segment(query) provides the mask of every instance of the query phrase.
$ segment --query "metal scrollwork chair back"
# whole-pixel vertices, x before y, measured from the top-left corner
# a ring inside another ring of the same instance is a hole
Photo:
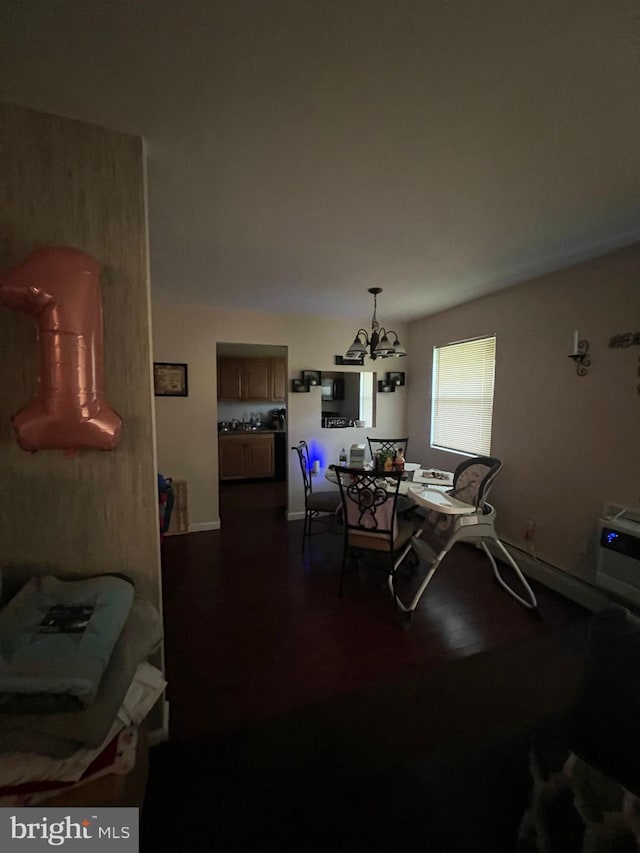
[[[345,574],[355,550],[380,552],[387,555],[387,573],[391,577],[411,548],[411,538],[415,532],[414,524],[397,516],[397,504],[400,484],[402,477],[401,472],[390,472],[381,478],[379,473],[356,468],[334,466],[330,468],[335,472],[340,489],[342,504],[342,516],[344,531],[343,555],[340,579],[339,596],[343,591]]]
[[[328,530],[330,525],[334,522],[341,505],[339,497],[334,490],[313,492],[313,482],[311,474],[311,462],[307,441],[302,440],[290,449],[296,452],[298,457],[304,486],[305,512],[302,543],[303,549],[308,536]],[[323,524],[322,529],[312,530],[312,526],[315,521]]]

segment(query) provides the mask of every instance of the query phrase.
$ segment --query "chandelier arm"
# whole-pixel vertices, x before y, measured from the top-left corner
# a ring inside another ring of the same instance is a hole
[[[379,331],[381,331],[381,337],[384,337],[385,333],[388,337],[390,335],[394,335],[397,342],[399,340],[399,336],[397,332],[393,329],[389,329],[388,331],[383,328]]]

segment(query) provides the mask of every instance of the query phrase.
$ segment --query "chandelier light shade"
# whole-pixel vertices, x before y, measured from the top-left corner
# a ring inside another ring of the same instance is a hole
[[[406,350],[399,341],[397,333],[393,330],[386,330],[380,326],[376,316],[377,306],[377,295],[383,291],[380,287],[368,288],[369,293],[373,294],[374,300],[374,310],[371,325],[371,332],[369,333],[364,329],[359,329],[351,345],[345,354],[347,359],[356,359],[368,354],[372,360],[392,357],[396,358],[406,356]]]

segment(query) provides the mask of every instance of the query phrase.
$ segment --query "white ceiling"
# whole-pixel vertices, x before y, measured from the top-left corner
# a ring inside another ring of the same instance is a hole
[[[418,317],[640,239],[640,4],[631,0],[290,0],[0,0],[0,99],[144,135],[148,143],[152,289],[156,297],[238,307],[370,318],[372,305],[368,287],[384,287],[378,303],[381,320]]]

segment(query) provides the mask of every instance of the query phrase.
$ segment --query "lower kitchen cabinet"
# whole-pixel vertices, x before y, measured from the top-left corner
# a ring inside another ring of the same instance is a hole
[[[243,433],[236,435],[218,434],[219,458],[219,480],[262,478],[273,478],[275,474],[274,447],[274,433],[260,434],[252,434]]]

